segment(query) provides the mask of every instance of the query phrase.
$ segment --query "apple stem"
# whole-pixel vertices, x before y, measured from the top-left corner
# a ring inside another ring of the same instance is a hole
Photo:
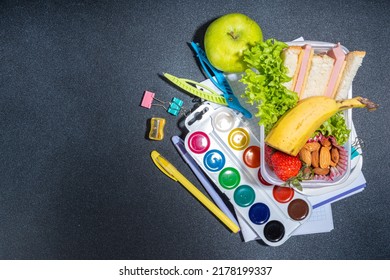
[[[235,41],[238,37],[238,36],[237,34],[236,36],[233,30],[228,33]]]

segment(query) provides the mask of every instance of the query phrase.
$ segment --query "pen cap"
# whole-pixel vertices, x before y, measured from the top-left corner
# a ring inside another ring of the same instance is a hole
[[[163,157],[157,151],[153,150],[151,153],[151,157],[153,161],[159,170],[169,177],[175,181],[177,181],[177,178],[167,171],[166,167],[171,164]]]

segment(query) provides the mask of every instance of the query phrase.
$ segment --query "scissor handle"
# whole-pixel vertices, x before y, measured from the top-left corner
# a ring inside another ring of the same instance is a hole
[[[247,118],[251,118],[253,116],[250,112],[240,105],[239,100],[235,96],[231,88],[222,71],[219,70],[212,66],[207,57],[205,53],[200,47],[199,45],[194,42],[191,42],[191,46],[196,53],[198,57],[203,69],[208,77],[217,88],[220,89],[224,96],[229,107],[236,110],[240,112]],[[209,68],[213,73],[210,73]]]
[[[222,73],[213,66],[211,64],[207,58],[207,57],[204,51],[200,48],[198,44],[191,42],[191,46],[194,50],[195,51],[203,69],[206,74],[206,75],[217,88],[223,92],[224,92],[224,88],[221,84],[221,79],[220,75],[224,75]],[[209,72],[211,71],[212,73]]]
[[[241,105],[238,99],[234,94],[232,91],[232,90],[226,79],[225,80],[226,85],[227,83],[226,90],[226,94],[224,91],[224,96],[229,107],[238,111],[242,113],[244,117],[249,118],[253,117],[252,116],[252,114],[246,109]],[[230,94],[229,92],[230,90]]]

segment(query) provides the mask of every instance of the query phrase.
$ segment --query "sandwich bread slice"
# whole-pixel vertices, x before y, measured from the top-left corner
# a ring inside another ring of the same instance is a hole
[[[312,96],[327,96],[339,100],[348,98],[348,94],[354,79],[366,53],[363,51],[355,51],[347,53],[346,55],[339,42],[335,47],[329,50],[325,53],[314,53],[313,47],[308,44],[303,46],[290,46],[284,50],[282,56],[284,65],[287,69],[287,75],[292,79],[283,85],[290,90],[295,91],[298,95],[300,100]]]
[[[348,98],[348,93],[352,85],[352,83],[358,71],[358,70],[362,64],[363,58],[365,57],[366,53],[365,51],[351,51],[353,52],[349,52],[346,56],[346,62],[344,70],[341,77],[341,80],[335,94],[335,99],[338,100],[344,99]]]
[[[300,66],[301,66],[302,57],[303,51],[302,53],[302,48],[297,46],[291,46],[291,47],[284,49],[282,53],[282,58],[284,62],[284,66],[288,67],[287,68],[287,76],[291,77],[291,80],[285,83],[284,86],[288,89],[294,91],[294,90],[298,75]]]
[[[305,86],[302,90],[299,96],[299,99],[304,99],[308,97],[315,96],[322,96],[324,95],[330,78],[334,63],[334,59],[329,56],[325,54],[321,55],[322,54],[315,54],[312,58],[308,72],[308,76],[307,81]]]

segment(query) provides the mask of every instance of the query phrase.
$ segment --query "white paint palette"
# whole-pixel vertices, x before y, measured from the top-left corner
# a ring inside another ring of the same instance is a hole
[[[204,103],[186,118],[185,123],[188,133],[185,138],[185,146],[187,150],[218,188],[229,199],[236,211],[257,235],[269,246],[278,246],[284,243],[298,227],[308,220],[312,211],[311,205],[304,195],[295,192],[293,188],[270,185],[263,181],[260,172],[260,142],[250,130],[248,124],[241,115],[227,107],[214,107],[208,103]]]

